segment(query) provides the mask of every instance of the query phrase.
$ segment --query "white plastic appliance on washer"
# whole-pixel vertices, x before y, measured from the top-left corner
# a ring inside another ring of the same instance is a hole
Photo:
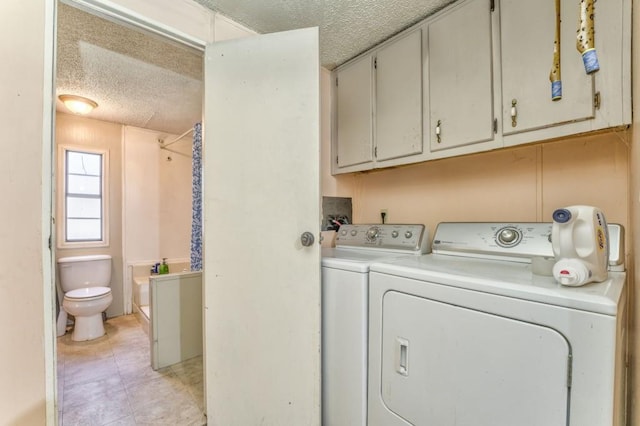
[[[424,225],[387,225],[342,225],[336,237],[336,247],[322,249],[322,412],[323,424],[327,426],[358,426],[367,424],[367,380],[368,282],[369,266],[373,261],[427,253],[429,246],[429,239]]]
[[[441,223],[436,230],[431,255],[373,263],[370,268],[368,425],[549,426],[622,426],[625,421],[626,304],[623,229],[618,225],[609,225],[611,249],[609,278],[601,283],[593,283],[580,287],[563,287],[552,276],[532,274],[531,258],[554,257],[550,241],[551,223]]]

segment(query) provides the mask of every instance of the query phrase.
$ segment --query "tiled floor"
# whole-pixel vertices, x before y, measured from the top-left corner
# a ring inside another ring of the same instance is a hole
[[[98,339],[87,342],[72,342],[70,333],[58,338],[58,391],[59,425],[67,426],[78,425],[86,426],[95,425],[123,426],[138,425],[205,425],[203,389],[203,377],[202,356],[154,372],[150,366],[149,339],[134,314],[110,319],[105,323],[106,335]]]

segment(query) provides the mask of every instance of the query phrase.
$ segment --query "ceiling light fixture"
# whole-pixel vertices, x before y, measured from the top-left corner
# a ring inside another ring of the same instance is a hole
[[[58,97],[64,104],[68,110],[75,114],[84,115],[89,113],[99,105],[96,102],[90,99],[83,97],[75,95],[69,95],[65,94]]]

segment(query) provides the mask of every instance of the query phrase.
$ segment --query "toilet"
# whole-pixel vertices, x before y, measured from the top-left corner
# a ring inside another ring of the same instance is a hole
[[[110,305],[113,299],[110,287],[112,258],[108,255],[91,255],[60,258],[57,262],[59,271],[60,285],[64,296],[58,320],[58,335],[64,334],[67,320],[67,313],[75,316],[75,322],[72,334],[72,341],[86,341],[95,339],[105,334],[102,314]]]

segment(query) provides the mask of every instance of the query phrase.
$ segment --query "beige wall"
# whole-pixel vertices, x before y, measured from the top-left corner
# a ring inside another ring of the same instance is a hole
[[[163,258],[176,259],[188,259],[190,255],[191,213],[191,164],[192,134],[187,135],[164,150],[160,150],[159,139],[169,143],[175,140],[177,136],[129,126],[124,127],[125,178],[125,255],[127,263],[148,262],[159,261]]]
[[[191,133],[169,147],[170,151],[166,150],[160,151],[160,187],[159,191],[160,203],[160,227],[159,231],[160,239],[160,257],[174,259],[190,259],[192,200],[192,135]],[[169,142],[175,140],[175,136],[168,136],[165,140]]]
[[[47,347],[53,347],[52,337],[44,333],[45,321],[53,323],[53,314],[45,315],[46,300],[45,294],[51,293],[52,285],[47,281],[50,264],[45,244],[49,236],[49,229],[43,227],[43,208],[47,210],[49,187],[43,187],[43,166],[49,159],[49,150],[42,150],[49,133],[42,124],[48,122],[44,101],[46,93],[45,73],[46,58],[44,41],[47,33],[45,22],[45,2],[25,2],[21,0],[5,0],[0,3],[0,53],[5,60],[0,68],[0,82],[4,99],[0,106],[0,126],[3,132],[3,163],[0,173],[0,191],[3,201],[0,211],[0,253],[0,295],[3,307],[0,311],[0,340],[4,343],[0,354],[0,423],[11,425],[43,425],[46,414],[48,394],[53,388],[47,389],[45,376],[52,373],[46,369],[53,355]]]
[[[106,312],[109,317],[123,315],[123,284],[122,223],[122,126],[120,125],[63,113],[56,113],[56,127],[55,142],[57,146],[68,145],[81,148],[107,150],[109,155],[108,186],[109,192],[108,197],[109,245],[105,247],[79,248],[56,248],[56,259],[62,257],[101,254],[109,254],[112,258],[112,274],[111,285],[113,301]],[[59,227],[63,217],[62,207],[63,200],[60,186],[56,199],[56,215]],[[56,176],[59,182],[62,177],[60,176],[61,159],[59,158]]]
[[[124,218],[125,226],[124,247],[125,263],[159,260],[160,256],[159,236],[160,224],[160,191],[159,167],[160,163],[160,151],[158,145],[158,133],[130,126],[125,126],[124,131],[124,178],[125,182],[124,195]]]
[[[387,209],[387,220],[392,223],[425,223],[432,232],[440,221],[551,221],[551,214],[556,208],[576,204],[594,205],[603,209],[609,221],[623,224],[628,228],[628,132],[621,132],[574,138],[538,145],[507,149],[474,155],[422,163],[405,167],[358,174],[351,177],[354,209],[354,221],[362,223],[380,223],[380,209]]]

